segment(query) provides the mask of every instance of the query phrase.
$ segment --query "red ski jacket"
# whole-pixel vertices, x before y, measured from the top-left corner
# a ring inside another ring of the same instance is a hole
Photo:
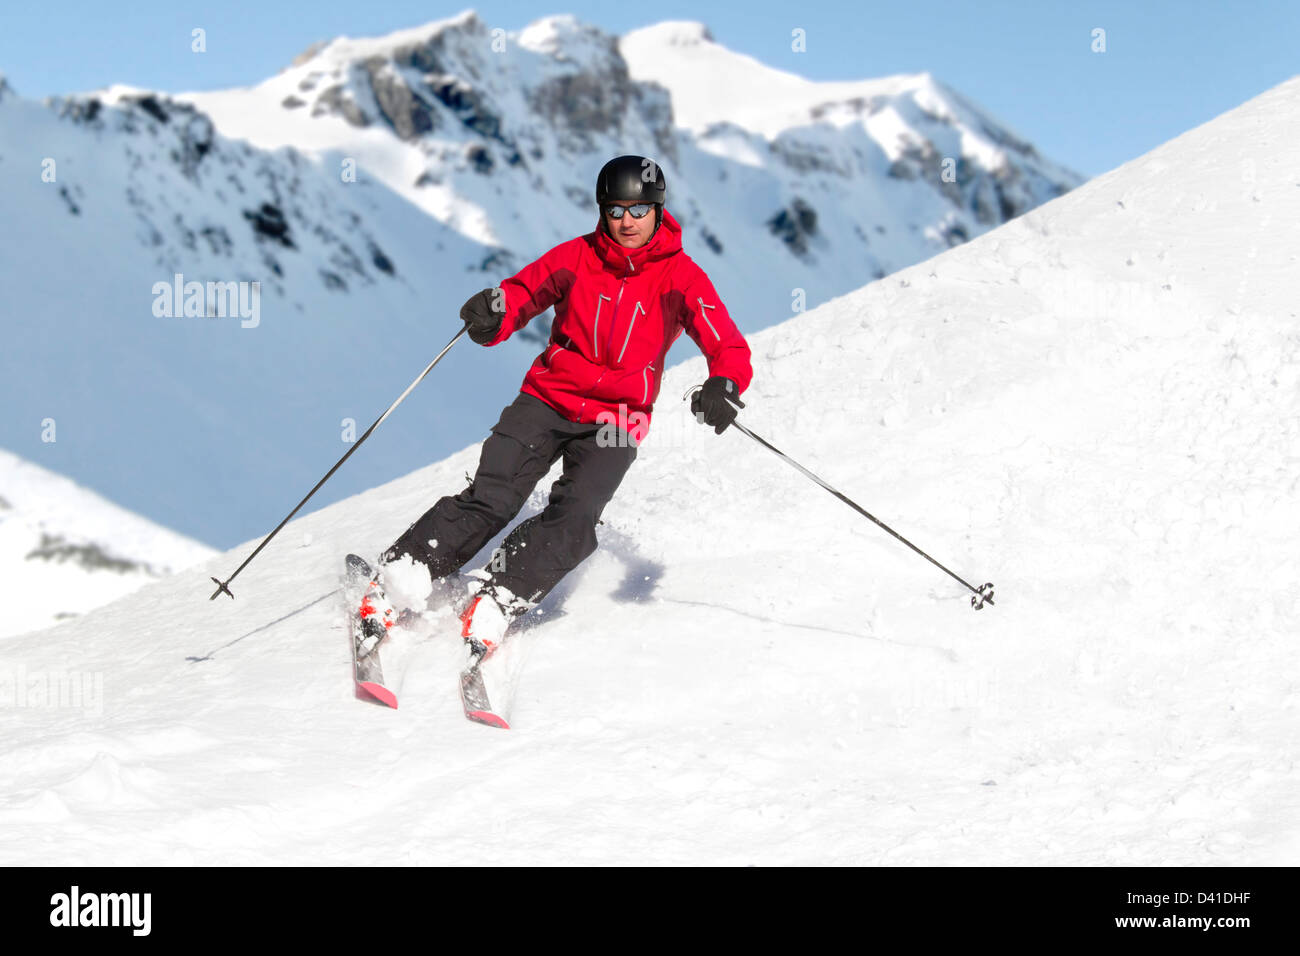
[[[547,349],[537,357],[524,379],[522,390],[550,404],[569,420],[582,423],[616,423],[638,445],[648,431],[652,407],[659,391],[666,354],[684,328],[707,357],[709,374],[731,378],[742,393],[752,380],[750,350],[705,273],[682,249],[680,224],[665,210],[660,226],[648,244],[631,250],[620,246],[601,229],[558,245],[499,285],[504,292],[505,314],[501,329],[489,345],[499,344],[551,305],[556,312]]]

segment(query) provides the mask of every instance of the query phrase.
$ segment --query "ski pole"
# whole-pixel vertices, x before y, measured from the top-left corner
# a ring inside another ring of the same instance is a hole
[[[843,494],[758,435],[747,428],[737,420],[732,423],[740,431],[773,452],[809,478],[916,552],[973,592],[971,606],[978,611],[986,604],[993,605],[994,585],[990,582],[976,588],[964,580]]]
[[[234,595],[228,588],[229,583],[246,567],[307,502],[397,407],[421,382],[447,353],[468,328],[467,324],[456,334],[411,384],[365,432],[311,490],[224,582],[212,576],[211,581],[217,584],[217,590],[211,595],[210,600],[214,600],[219,594],[224,592],[233,599]]]

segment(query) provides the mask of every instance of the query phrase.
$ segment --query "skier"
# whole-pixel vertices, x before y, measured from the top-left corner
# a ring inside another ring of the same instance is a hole
[[[562,243],[500,284],[472,295],[459,312],[472,340],[483,346],[497,346],[550,306],[556,311],[548,346],[531,364],[517,398],[505,408],[482,447],[477,472],[465,491],[440,499],[382,554],[381,567],[408,558],[426,567],[435,584],[462,567],[518,513],[536,484],[561,457],[564,471],[551,487],[547,508],[515,527],[487,567],[471,574],[471,601],[460,616],[465,640],[489,650],[498,645],[512,620],[539,602],[569,572],[596,550],[595,527],[634,459],[646,433],[669,349],[684,328],[707,357],[709,377],[690,405],[697,419],[720,434],[732,423],[752,375],[749,348],[703,270],[682,250],[680,224],[665,210],[666,180],[657,162],[627,154],[611,160],[598,173],[595,194],[600,216],[595,231]]]

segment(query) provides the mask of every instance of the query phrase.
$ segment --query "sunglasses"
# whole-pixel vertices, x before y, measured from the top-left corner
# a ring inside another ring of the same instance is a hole
[[[609,217],[613,219],[618,220],[622,218],[625,211],[631,214],[633,218],[640,219],[647,215],[649,211],[654,208],[653,204],[646,204],[642,203],[625,207],[617,205],[607,205],[604,209],[604,213]]]

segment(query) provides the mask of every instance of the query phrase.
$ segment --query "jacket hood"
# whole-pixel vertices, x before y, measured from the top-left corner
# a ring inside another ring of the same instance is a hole
[[[610,237],[603,227],[599,227],[588,237],[595,252],[606,266],[621,273],[639,272],[646,263],[667,258],[682,251],[681,226],[665,208],[661,224],[648,243],[635,249],[624,248]]]

